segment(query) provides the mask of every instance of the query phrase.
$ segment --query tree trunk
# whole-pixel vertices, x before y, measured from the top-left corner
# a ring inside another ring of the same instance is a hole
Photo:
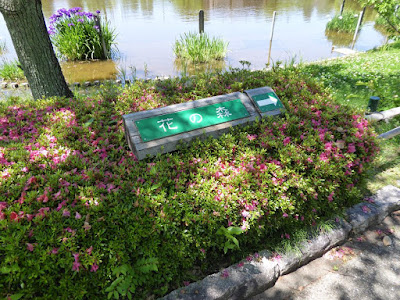
[[[0,11],[3,15],[9,31],[20,63],[31,88],[34,99],[38,99],[43,97],[61,96],[74,97],[66,82],[55,54],[48,34],[43,15],[41,0],[0,0]]]

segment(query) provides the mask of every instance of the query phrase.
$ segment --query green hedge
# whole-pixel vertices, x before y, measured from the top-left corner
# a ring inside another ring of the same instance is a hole
[[[101,299],[123,295],[140,299],[153,295],[158,296],[218,269],[218,265],[229,263],[228,257],[238,260],[252,251],[268,248],[283,236],[286,240],[294,230],[311,225],[358,201],[360,191],[353,185],[365,176],[365,170],[377,151],[376,139],[362,116],[344,106],[335,105],[313,80],[290,68],[271,72],[235,70],[222,74],[200,76],[195,79],[173,79],[164,81],[138,82],[122,90],[117,99],[104,92],[93,98],[49,99],[27,104],[0,106],[0,270],[0,297],[23,296],[28,299]],[[236,129],[220,138],[194,142],[191,147],[183,147],[176,152],[139,162],[127,148],[121,118],[123,114],[266,85],[271,86],[287,108],[286,117],[260,121],[241,129]],[[220,227],[242,227],[245,232],[236,236],[241,247],[228,250],[228,256],[223,255],[227,236],[216,234]]]

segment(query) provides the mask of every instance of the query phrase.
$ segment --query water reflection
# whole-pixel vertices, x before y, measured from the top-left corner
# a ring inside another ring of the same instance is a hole
[[[274,39],[272,46],[272,60],[290,60],[295,55],[305,61],[309,61],[332,57],[331,51],[332,45],[343,47],[351,44],[352,36],[324,32],[326,23],[338,12],[343,0],[42,0],[43,10],[46,20],[59,8],[81,7],[86,11],[100,10],[105,18],[116,28],[118,48],[122,59],[116,62],[84,63],[85,64],[62,63],[68,81],[78,81],[108,78],[115,75],[122,65],[136,67],[138,77],[145,73],[145,68],[152,76],[163,75],[178,75],[183,72],[191,74],[198,72],[199,67],[185,66],[175,59],[172,48],[175,39],[185,32],[198,30],[198,13],[201,9],[205,11],[205,31],[212,36],[218,36],[229,42],[229,51],[227,59],[216,66],[202,66],[207,70],[211,68],[241,67],[239,60],[251,61],[253,68],[263,68],[267,62],[270,30],[273,11],[277,11]],[[383,43],[385,39],[382,33],[372,25],[376,15],[372,10],[367,9],[364,19],[364,25],[354,49],[362,51],[370,49]],[[0,16],[0,35],[5,37],[9,51],[6,56],[15,56],[10,37]],[[345,10],[361,11],[362,7],[354,0],[346,0]]]
[[[353,40],[354,36],[354,33],[340,33],[333,31],[328,31],[328,29],[325,33],[327,38],[332,44],[334,46],[347,47],[351,47],[352,45]]]
[[[117,67],[115,62],[111,60],[106,60],[104,61],[96,61],[74,62],[62,62],[61,64],[62,70],[66,79],[70,83],[88,81],[101,80],[112,79],[116,79],[116,75],[118,72]]]
[[[195,75],[200,73],[207,72],[206,73],[214,71],[222,71],[226,69],[226,63],[224,60],[220,61],[216,61],[208,63],[196,64],[191,63],[180,59],[175,59],[174,64],[174,70],[179,74],[183,76],[188,76]]]
[[[144,16],[153,16],[155,11],[160,9],[161,6],[171,5],[174,11],[184,18],[189,19],[189,17],[197,18],[199,10],[211,11],[225,14],[233,16],[241,14],[264,15],[269,16],[273,11],[302,13],[305,21],[310,21],[315,11],[320,16],[331,14],[333,10],[338,11],[342,3],[342,0],[266,0],[167,0],[43,0],[42,3],[44,12],[46,16],[54,12],[61,7],[69,8],[78,6],[91,11],[100,10],[104,12],[115,11],[130,13],[130,14],[139,12]],[[355,0],[347,0],[345,6],[345,10],[350,10],[358,12],[362,9],[361,5]],[[376,13],[372,10],[368,9],[365,15],[365,19],[369,21],[375,19]],[[206,18],[211,16],[206,14]]]

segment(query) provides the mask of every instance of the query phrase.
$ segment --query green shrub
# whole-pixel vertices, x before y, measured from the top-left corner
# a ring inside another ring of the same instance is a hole
[[[400,20],[398,17],[394,16],[388,20],[384,17],[380,15],[379,15],[375,21],[375,23],[378,27],[379,26],[384,29],[389,36],[391,38],[394,40],[399,40],[399,33],[394,30],[393,27],[398,28],[400,28]]]
[[[194,63],[200,63],[209,62],[213,60],[223,60],[226,56],[228,44],[221,39],[216,37],[210,38],[206,33],[198,34],[189,32],[181,35],[179,39],[175,41],[174,45],[173,50],[175,54],[178,59],[188,60]]]
[[[115,46],[115,37],[114,30],[110,28],[108,22],[102,22],[100,27],[96,24],[95,19],[98,18],[99,10],[96,14],[89,12],[83,12],[81,8],[59,9],[57,13],[50,17],[50,21],[49,34],[54,45],[62,57],[71,60],[103,59],[110,58],[113,44]],[[106,55],[104,52],[101,37],[103,37],[106,50]]]
[[[335,15],[333,19],[328,22],[326,26],[326,30],[331,31],[350,33],[355,32],[357,25],[358,19],[358,15],[354,12],[346,12],[341,15]]]
[[[16,60],[11,61],[3,60],[3,62],[0,66],[0,78],[7,81],[15,81],[24,80],[25,76],[23,71],[19,66],[19,62]]]
[[[193,281],[219,269],[220,262],[235,262],[255,251],[272,247],[274,240],[289,239],[293,231],[316,223],[339,212],[359,200],[359,189],[354,185],[366,175],[365,171],[376,153],[377,147],[374,135],[364,118],[355,111],[332,102],[312,77],[303,75],[294,69],[277,69],[273,72],[234,70],[223,74],[155,81],[138,81],[124,88],[116,99],[99,94],[95,97],[68,99],[48,99],[25,104],[0,105],[0,273],[0,298],[21,295],[28,299],[104,299],[108,296],[141,299],[160,296],[182,285],[183,281]],[[284,117],[261,120],[244,128],[237,128],[218,139],[197,140],[189,147],[182,146],[178,151],[138,162],[127,146],[121,118],[124,114],[257,87],[272,86],[288,110]],[[224,252],[229,250],[229,258],[224,257]]]

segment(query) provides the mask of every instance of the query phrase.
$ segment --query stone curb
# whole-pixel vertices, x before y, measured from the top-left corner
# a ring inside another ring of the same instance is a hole
[[[273,286],[279,277],[294,271],[302,266],[319,257],[334,247],[345,242],[350,235],[358,234],[365,231],[369,227],[381,222],[387,216],[392,212],[400,209],[400,189],[389,185],[378,191],[369,201],[355,205],[347,210],[345,219],[336,219],[336,227],[331,231],[323,233],[300,245],[300,249],[299,253],[288,253],[283,255],[279,260],[274,258],[268,251],[261,251],[259,257],[250,262],[242,262],[241,266],[237,265],[231,266],[221,272],[210,275],[200,281],[191,284],[185,287],[176,290],[160,299],[167,300],[204,300],[245,299],[259,294]]]

